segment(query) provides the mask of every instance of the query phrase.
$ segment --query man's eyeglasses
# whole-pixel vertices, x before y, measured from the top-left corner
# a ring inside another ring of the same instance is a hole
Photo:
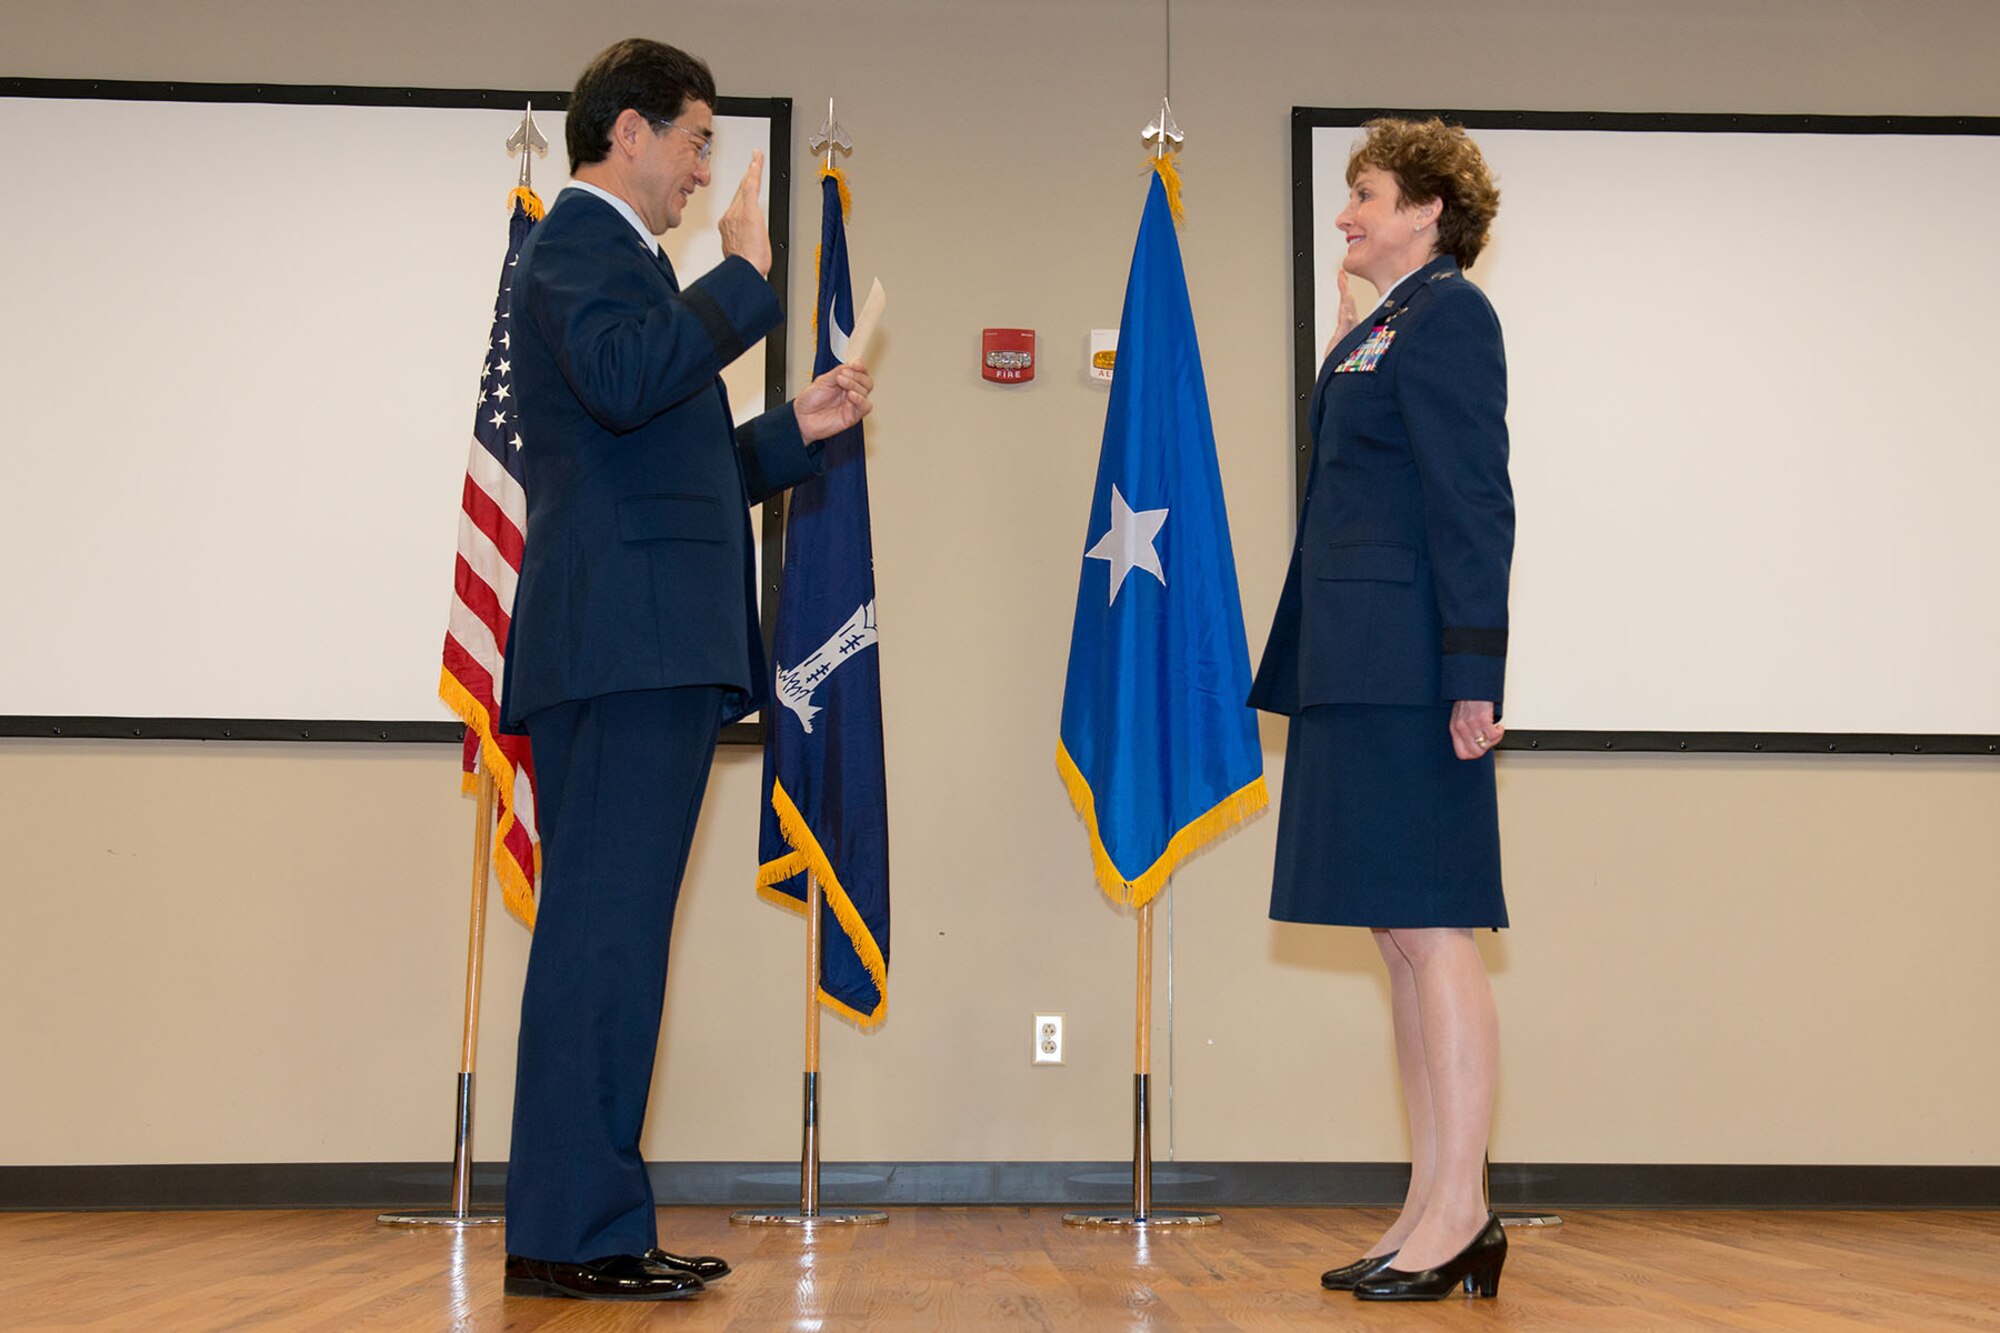
[[[672,129],[695,140],[697,147],[697,160],[701,163],[707,163],[711,157],[713,146],[712,139],[678,125],[671,121],[648,118],[650,123],[661,128]]]

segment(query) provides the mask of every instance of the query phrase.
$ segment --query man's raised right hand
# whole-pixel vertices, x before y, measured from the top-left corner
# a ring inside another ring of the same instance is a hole
[[[755,151],[741,183],[718,225],[724,257],[740,255],[753,265],[761,275],[768,275],[772,261],[772,250],[766,220],[759,199],[764,159],[762,151]]]

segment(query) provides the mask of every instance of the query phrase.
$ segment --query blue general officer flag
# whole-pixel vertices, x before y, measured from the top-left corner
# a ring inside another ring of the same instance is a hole
[[[1169,199],[1172,162],[1161,161],[1151,182],[1128,280],[1101,453],[1087,528],[1056,758],[1072,800],[1089,830],[1097,881],[1112,898],[1138,907],[1151,900],[1183,860],[1268,805],[1256,719],[1246,703],[1251,673],[1223,494],[1192,312]]]
[[[823,891],[821,1001],[867,1026],[885,1017],[889,935],[888,833],[871,535],[862,428],[857,425],[825,442],[823,473],[792,489],[773,659],[773,703],[765,712],[764,802],[758,880],[761,895],[803,912],[807,897],[806,872],[816,875]],[[823,215],[818,270],[816,377],[840,364],[855,318],[845,239],[846,181],[837,167],[822,175]]]

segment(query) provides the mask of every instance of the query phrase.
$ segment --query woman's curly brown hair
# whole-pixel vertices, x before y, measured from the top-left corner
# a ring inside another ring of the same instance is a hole
[[[1361,170],[1373,166],[1395,177],[1403,206],[1421,205],[1436,199],[1444,203],[1437,223],[1439,252],[1453,256],[1462,268],[1469,268],[1486,245],[1501,196],[1480,151],[1461,126],[1452,126],[1435,117],[1420,121],[1384,118],[1365,123],[1366,137],[1352,149],[1345,177],[1351,187]]]

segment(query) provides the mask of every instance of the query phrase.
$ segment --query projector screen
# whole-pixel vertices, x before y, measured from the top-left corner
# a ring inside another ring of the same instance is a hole
[[[562,94],[373,89],[220,90],[182,85],[154,96],[0,96],[0,133],[10,207],[0,267],[8,314],[0,322],[0,558],[9,574],[0,584],[0,709],[12,734],[104,733],[90,718],[207,720],[189,731],[136,726],[137,734],[257,735],[256,720],[319,719],[318,736],[455,737],[458,724],[436,695],[474,403],[507,240],[507,198],[519,168],[503,146],[531,100],[550,152],[532,163],[534,188],[549,203],[567,181]],[[766,153],[765,202],[778,257],[771,277],[782,296],[789,220],[789,101],[721,99],[711,187],[697,194],[665,244],[685,281],[721,260],[715,226],[754,150]],[[742,356],[724,375],[740,420],[784,400],[783,332]]]
[[[1702,733],[1901,738],[1914,750],[1929,736],[1984,754],[2000,734],[2000,414],[1994,387],[2000,360],[2000,260],[1976,228],[2000,209],[2000,125],[1960,121],[1746,121],[1725,118],[1444,113],[1474,134],[1502,190],[1490,245],[1468,273],[1495,304],[1507,344],[1512,475],[1518,511],[1505,717],[1521,733],[1651,734],[1666,749]],[[1300,420],[1333,324],[1350,147],[1371,111],[1295,111]],[[1364,317],[1375,295],[1357,282]]]

